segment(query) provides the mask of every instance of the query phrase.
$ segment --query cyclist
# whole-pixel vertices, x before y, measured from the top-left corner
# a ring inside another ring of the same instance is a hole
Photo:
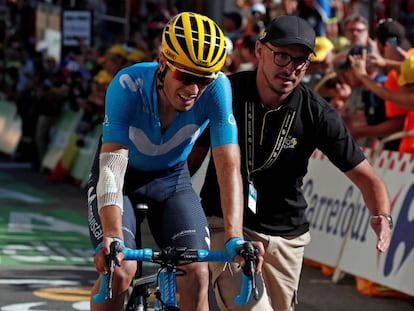
[[[226,226],[225,242],[228,253],[234,257],[236,246],[242,241],[242,188],[240,170],[240,154],[237,139],[237,128],[231,109],[232,96],[229,81],[220,71],[226,59],[225,39],[221,29],[210,18],[194,13],[184,12],[177,15],[166,24],[162,34],[162,49],[157,62],[139,63],[120,70],[109,85],[106,96],[106,113],[103,125],[102,147],[94,163],[88,185],[89,225],[92,244],[98,249],[93,261],[99,273],[107,273],[106,255],[114,238],[120,238],[127,247],[134,248],[139,240],[139,222],[143,219],[136,217],[133,207],[138,203],[145,203],[149,206],[146,216],[154,239],[160,248],[171,246],[183,246],[191,248],[209,248],[209,234],[207,222],[197,195],[193,189],[186,161],[195,141],[210,122],[212,153],[216,164]],[[180,294],[180,309],[185,310],[208,310],[208,288],[209,276],[207,263],[195,263],[184,267],[186,276],[178,278],[178,290]],[[91,310],[121,310],[125,293],[137,269],[135,261],[125,261],[115,271],[113,290],[114,298],[101,305],[91,303]],[[92,295],[98,292],[100,281],[99,277],[92,290]],[[123,193],[132,204],[123,203]],[[118,261],[123,261],[120,254]],[[259,260],[257,270],[261,265]]]

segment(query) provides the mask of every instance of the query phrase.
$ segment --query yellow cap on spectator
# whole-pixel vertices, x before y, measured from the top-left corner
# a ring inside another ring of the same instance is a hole
[[[112,76],[105,70],[103,69],[99,71],[93,78],[94,81],[100,84],[106,84],[110,82],[112,80],[113,76]]]
[[[329,39],[325,37],[317,36],[315,39],[315,45],[314,52],[316,53],[311,55],[311,61],[314,62],[323,62],[326,58],[328,53],[334,49],[334,45],[333,44]]]
[[[401,86],[414,83],[414,56],[411,56],[403,61],[400,66],[400,73],[398,79],[398,84]]]
[[[131,62],[136,63],[144,61],[146,58],[146,54],[142,51],[137,49],[133,49],[127,56],[127,60]]]
[[[326,22],[326,24],[334,24],[339,22],[339,19],[336,17],[330,17],[332,18],[328,18]]]
[[[125,48],[122,45],[118,44],[109,48],[106,53],[120,56],[124,58],[126,58],[127,54],[127,52]]]

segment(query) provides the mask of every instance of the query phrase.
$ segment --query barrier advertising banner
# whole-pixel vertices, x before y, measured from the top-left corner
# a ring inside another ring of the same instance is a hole
[[[303,191],[308,202],[307,216],[310,223],[312,240],[310,244],[305,249],[305,257],[336,268],[353,275],[362,277],[377,283],[410,295],[414,295],[414,186],[414,156],[391,151],[382,151],[372,162],[374,169],[384,181],[390,194],[394,224],[393,234],[389,250],[381,254],[376,251],[376,237],[370,225],[370,214],[359,191],[346,176],[333,166],[330,162],[320,151],[315,151],[309,163],[309,171],[304,181]],[[371,158],[373,153],[371,149],[365,149],[366,157]]]

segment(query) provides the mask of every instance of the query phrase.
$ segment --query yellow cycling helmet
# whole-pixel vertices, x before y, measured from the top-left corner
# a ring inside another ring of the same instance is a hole
[[[226,46],[223,32],[215,22],[206,16],[190,12],[184,12],[177,15],[168,22],[164,28],[162,35],[162,50],[167,60],[185,71],[201,76],[215,77],[223,66],[226,58]]]

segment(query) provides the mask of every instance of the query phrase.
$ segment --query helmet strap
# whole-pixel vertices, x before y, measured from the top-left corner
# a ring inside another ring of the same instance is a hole
[[[164,87],[164,83],[167,69],[166,66],[162,72],[160,69],[159,69],[157,73],[157,81],[158,79],[157,88],[158,90],[162,90]]]

